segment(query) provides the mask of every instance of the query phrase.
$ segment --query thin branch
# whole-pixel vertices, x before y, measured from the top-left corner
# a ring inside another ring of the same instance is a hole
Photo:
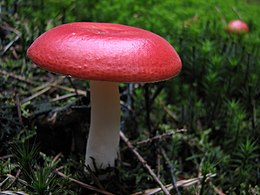
[[[50,90],[52,88],[51,86],[52,84],[56,85],[61,82],[62,82],[63,78],[62,77],[60,78],[56,81],[52,82],[48,82],[47,84],[43,84],[44,88],[42,90],[38,91],[32,95],[26,98],[21,101],[21,104],[23,104],[43,94]],[[41,89],[41,87],[38,88]]]
[[[4,70],[0,70],[0,73],[3,75],[14,78],[14,79],[19,80],[28,84],[32,85],[36,85],[40,84],[34,81],[32,81],[28,79],[26,79],[26,78],[19,75],[15,74],[11,72],[8,72]]]
[[[75,89],[63,86],[59,85],[56,85],[52,83],[52,84],[49,85],[55,88],[62,89],[66,91],[73,92],[75,92]],[[78,89],[76,89],[78,95],[86,96],[84,95],[86,95],[86,91]]]
[[[11,73],[4,70],[0,70],[0,73],[3,75],[11,77],[15,79],[26,83],[34,86],[40,85],[40,83],[38,82],[27,79],[26,78],[19,75],[15,74],[11,72]],[[75,92],[75,89],[59,85],[58,85],[54,83],[49,83],[49,86],[56,88],[66,90],[64,91]],[[77,89],[77,93],[80,95],[84,95],[85,97],[86,93],[84,90]]]
[[[72,81],[71,76],[68,76],[66,77],[70,84],[74,90],[74,91],[77,96],[80,94],[77,93],[77,89]]]
[[[0,184],[0,189],[9,179],[9,177],[8,177],[4,179]]]
[[[21,172],[21,170],[19,169],[16,174],[12,181],[8,186],[6,189],[12,188],[11,187],[15,182],[18,178]]]
[[[51,87],[47,87],[42,90],[36,93],[35,93],[32,95],[26,98],[21,101],[21,104],[23,104],[29,101],[30,101],[35,98],[43,94],[49,90],[51,89]]]
[[[15,38],[8,43],[4,48],[3,51],[0,52],[0,56],[4,55],[5,52],[8,51],[8,50],[14,43],[15,42],[21,37],[21,32],[20,32],[17,30],[11,27],[6,23],[5,22],[5,26],[0,27],[5,30],[10,31],[16,34]]]
[[[200,177],[196,178],[192,178],[190,179],[177,181],[176,185],[178,186],[176,187],[188,187],[196,184],[199,183],[202,178],[203,177]],[[162,191],[162,189],[160,188],[155,188],[151,189],[148,189],[144,191],[138,192],[131,194],[132,195],[143,195],[143,194],[147,195],[151,195],[156,194]],[[173,189],[173,185],[171,184],[169,184],[165,186],[169,191]],[[211,178],[216,176],[216,174],[207,174],[207,179]]]
[[[164,193],[164,194],[169,195],[170,195],[169,191],[167,189],[162,183],[159,178],[158,178],[154,172],[144,159],[138,152],[136,148],[135,148],[124,134],[121,130],[120,132],[120,135],[121,139],[125,142],[128,147],[135,155],[138,159],[148,171],[150,174],[158,184]]]
[[[68,176],[67,176],[61,172],[57,170],[55,170],[55,173],[60,176],[73,182],[80,185],[82,187],[99,193],[106,195],[113,195],[115,194],[102,190],[101,190],[97,188],[87,184],[75,179]],[[21,183],[25,185],[27,185],[27,182],[21,179],[17,178],[14,176],[10,174],[7,174],[7,178],[10,178],[14,180],[18,180]]]
[[[180,129],[176,130],[173,130],[169,132],[164,133],[160,135],[155,136],[151,138],[146,139],[135,143],[132,145],[137,145],[137,146],[153,142],[153,141],[160,140],[167,138],[177,133],[185,132],[188,130],[184,129]]]
[[[8,50],[14,43],[15,42],[20,38],[20,35],[16,35],[16,37],[12,40],[4,47],[3,51],[0,52],[0,56],[4,55],[5,52],[8,51]]]
[[[50,100],[50,102],[53,102],[62,100],[78,95],[74,93],[70,93],[68,94],[64,94],[66,95],[59,96]]]
[[[7,159],[13,157],[13,155],[11,154],[9,155],[1,156],[0,159],[1,160]]]
[[[170,117],[177,126],[179,123],[178,119],[177,121],[177,116],[171,111],[166,107],[168,106],[165,106],[161,101],[160,104],[163,108],[163,109]]]
[[[222,191],[222,190],[218,188],[211,182],[209,183],[211,187],[212,187],[216,194],[221,195],[227,195],[223,192]]]
[[[114,194],[103,190],[101,190],[93,186],[87,184],[75,179],[68,176],[67,176],[61,172],[56,170],[55,173],[60,176],[73,182],[80,185],[82,187],[96,192],[107,195],[112,195]]]
[[[10,174],[7,174],[7,177],[12,179],[15,180],[16,180],[25,185],[27,185],[27,182],[26,181],[19,178],[17,178],[14,176]]]
[[[167,163],[170,170],[172,179],[172,183],[174,187],[175,188],[178,195],[180,195],[180,192],[177,185],[177,180],[175,176],[175,169],[173,165],[170,161],[167,155],[166,154],[165,150],[162,148],[161,147],[161,152],[163,156]]]

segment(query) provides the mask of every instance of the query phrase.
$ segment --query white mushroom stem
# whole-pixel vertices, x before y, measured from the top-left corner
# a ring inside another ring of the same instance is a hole
[[[120,98],[119,91],[117,83],[101,81],[90,81],[90,90],[91,112],[91,121],[89,134],[88,138],[87,145],[85,160],[85,164],[93,170],[94,170],[93,158],[97,167],[98,168],[106,168],[110,166],[114,167],[119,145],[120,119]]]

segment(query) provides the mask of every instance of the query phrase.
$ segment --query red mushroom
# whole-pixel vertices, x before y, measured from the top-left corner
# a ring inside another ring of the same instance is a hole
[[[231,33],[238,34],[243,34],[249,32],[249,28],[247,24],[244,22],[240,20],[234,20],[229,22],[227,28],[226,26],[225,30]]]
[[[60,25],[43,34],[32,43],[27,52],[28,56],[34,63],[47,70],[85,80],[90,80],[91,108],[91,121],[89,134],[87,144],[85,164],[94,171],[93,158],[98,168],[105,168],[109,166],[114,166],[117,155],[119,142],[120,120],[120,99],[118,87],[118,82],[154,82],[168,79],[178,74],[181,69],[181,61],[178,55],[172,46],[165,40],[161,37],[151,32],[137,28],[118,24],[81,22]]]

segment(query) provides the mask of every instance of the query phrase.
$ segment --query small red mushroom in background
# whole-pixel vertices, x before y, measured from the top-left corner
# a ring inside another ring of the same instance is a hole
[[[233,20],[229,22],[228,25],[225,29],[227,32],[235,34],[244,34],[248,32],[249,32],[249,28],[247,24],[244,22],[240,20]]]
[[[174,48],[163,38],[151,32],[138,28],[118,24],[104,23],[80,22],[76,22],[58,26],[46,32],[36,39],[28,49],[27,54],[32,61],[40,67],[53,72],[85,80],[90,80],[91,121],[86,151],[85,164],[94,171],[95,165],[100,168],[114,167],[118,152],[120,129],[120,96],[118,86],[118,82],[156,82],[169,79],[180,72],[182,64],[180,59]]]

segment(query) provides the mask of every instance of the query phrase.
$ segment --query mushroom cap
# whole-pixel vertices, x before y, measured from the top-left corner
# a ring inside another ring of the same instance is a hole
[[[180,59],[174,48],[163,38],[151,32],[142,29],[118,24],[86,22],[77,22],[60,25],[44,33],[34,41],[26,53],[34,63],[47,70],[85,80],[95,80],[121,82],[152,82],[169,79],[180,72],[182,64]]]
[[[229,32],[237,33],[238,34],[245,33],[249,31],[249,29],[248,25],[244,22],[240,20],[232,20],[234,21],[230,21],[228,24],[228,27],[225,29]]]

